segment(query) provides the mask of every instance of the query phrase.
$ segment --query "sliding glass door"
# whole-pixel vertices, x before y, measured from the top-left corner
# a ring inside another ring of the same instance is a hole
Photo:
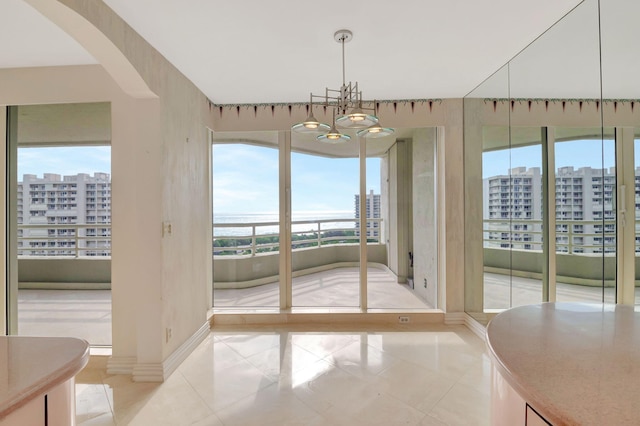
[[[437,299],[436,129],[398,129],[404,137],[387,136],[369,141],[360,140],[354,135],[351,141],[336,145],[319,142],[313,137],[285,132],[212,133],[213,227],[212,245],[213,259],[213,309],[244,311],[294,309],[421,309],[437,307]],[[414,281],[417,272],[420,285]]]
[[[360,306],[360,237],[357,227],[355,203],[359,193],[359,161],[357,155],[346,157],[320,155],[311,153],[291,152],[291,222],[292,307],[349,307],[356,308]],[[357,146],[357,141],[350,141],[349,144]]]
[[[214,139],[212,153],[213,199],[213,308],[226,308],[241,309],[265,307],[276,308],[280,305],[279,273],[280,247],[279,216],[279,146],[250,140],[244,141],[230,141],[222,139]]]

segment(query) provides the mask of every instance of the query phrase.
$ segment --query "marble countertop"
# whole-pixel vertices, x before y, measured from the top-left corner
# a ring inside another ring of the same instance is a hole
[[[19,408],[37,396],[66,381],[75,376],[87,363],[89,359],[89,345],[85,340],[73,338],[39,337],[7,336],[0,336],[0,418]]]
[[[555,426],[570,425],[640,425],[640,313],[634,312],[634,306],[569,303],[545,303],[514,308],[497,315],[487,326],[487,343],[494,364],[513,388],[535,409]]]

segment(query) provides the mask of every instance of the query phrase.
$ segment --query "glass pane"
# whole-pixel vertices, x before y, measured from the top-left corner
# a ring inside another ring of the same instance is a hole
[[[354,205],[356,196],[359,192],[359,173],[358,144],[355,136],[351,141],[336,145],[320,143],[308,135],[292,135],[291,171],[292,241],[292,307],[358,307],[360,303],[359,245],[360,237],[357,231]]]
[[[236,142],[230,143],[214,136],[212,155],[213,175],[213,307],[220,308],[279,307],[279,249],[279,156],[277,146],[257,143],[250,144]]]
[[[587,233],[594,230],[590,221],[593,206],[589,197],[591,186],[590,178],[609,166],[602,153],[607,149],[602,142],[599,17],[598,0],[585,0],[532,43],[509,63],[512,137],[516,128],[538,126],[550,130],[544,134],[555,149],[555,170],[549,170],[556,177],[548,176],[555,188],[555,210],[556,228],[543,230],[555,236],[557,254],[551,252],[541,258],[540,268],[543,281],[556,279],[556,300],[602,300],[602,286],[604,278],[603,243],[611,241],[609,236],[600,235],[601,251],[597,253],[586,247],[597,243]],[[592,286],[600,296],[585,297],[579,290]],[[579,277],[588,267],[579,261],[592,260],[593,266],[589,276]],[[516,256],[522,254],[514,249],[512,253],[514,274],[521,274],[516,266]],[[542,199],[542,208],[546,210],[554,201]],[[544,271],[552,270],[554,256],[556,269],[555,278]],[[589,160],[582,161],[583,155],[589,155]],[[615,257],[613,257],[613,270],[615,275]],[[533,285],[532,280],[521,284]],[[588,166],[593,170],[582,170]],[[549,294],[551,301],[555,295]],[[541,289],[546,293],[544,284]]]
[[[18,282],[17,331],[19,335],[34,336],[65,336],[85,339],[93,346],[111,346],[111,150],[109,146],[94,146],[110,140],[110,104],[92,104],[45,105],[18,107],[17,198],[17,244]],[[93,146],[69,145],[59,147],[60,141],[74,138],[92,143]],[[54,147],[45,146],[56,143]]]
[[[600,1],[601,12],[603,117],[605,126],[619,126],[616,131],[623,164],[616,165],[625,179],[620,183],[630,191],[630,176],[635,175],[635,222],[639,216],[640,194],[639,188],[640,158],[638,137],[640,125],[640,116],[638,112],[638,100],[640,96],[637,71],[640,66],[640,52],[636,47],[635,42],[640,36],[640,28],[637,24],[637,17],[640,12],[640,2],[632,2],[621,0]],[[630,277],[618,277],[618,285],[634,286],[636,304],[640,303],[640,289],[639,285],[640,269],[637,256],[640,251],[638,230],[640,225],[635,223],[635,280]],[[625,212],[620,222],[626,223],[625,228],[619,230],[619,236],[629,233],[634,216],[631,212],[631,194],[627,192]],[[634,162],[632,166],[628,154],[634,129]],[[625,289],[620,294],[630,294],[631,288]],[[623,259],[623,253],[619,253],[619,259]],[[628,250],[627,246],[623,240],[622,245]],[[627,273],[625,264],[622,269]]]
[[[483,134],[482,173],[483,181],[483,253],[484,287],[484,309],[505,309],[511,307],[511,234],[510,230],[512,218],[511,203],[511,182],[510,175],[511,161],[508,134],[508,128],[499,126],[485,127]]]
[[[543,301],[542,282],[542,245],[543,239],[542,212],[542,147],[540,143],[540,128],[522,128],[512,127],[511,132],[511,148],[483,152],[483,166],[484,198],[486,205],[484,225],[485,307],[492,309],[502,309]]]
[[[555,182],[556,194],[556,299],[560,301],[615,302],[616,250],[615,231],[615,143],[611,134],[603,139],[572,139],[555,142],[556,176]],[[564,135],[580,133],[577,129],[557,129],[557,139],[562,140]],[[599,133],[601,129],[583,129],[582,134]]]
[[[543,215],[542,196],[543,192],[542,147],[540,140],[540,128],[512,128],[511,171],[511,206],[513,210],[511,227],[512,249],[512,307],[541,302],[544,300],[543,293]]]
[[[511,259],[509,245],[509,226],[510,214],[497,205],[489,209],[491,192],[496,191],[499,199],[500,188],[490,190],[488,179],[493,176],[503,176],[507,181],[499,179],[494,183],[508,191],[509,186],[508,175],[510,167],[509,148],[509,82],[508,67],[504,66],[464,98],[464,122],[465,206],[465,311],[481,322],[486,323],[485,309],[505,308],[510,305]]]
[[[368,268],[367,272],[368,304],[369,308],[392,309],[418,309],[433,308],[437,306],[437,228],[435,211],[436,201],[435,163],[436,129],[396,129],[396,133],[386,138],[367,140],[367,200],[374,208],[369,216],[375,218],[379,209],[380,231],[375,228],[377,222],[373,221],[369,227],[375,232],[368,234]],[[380,199],[380,207],[376,208],[377,202],[376,198]],[[402,139],[395,139],[398,134],[402,135]]]

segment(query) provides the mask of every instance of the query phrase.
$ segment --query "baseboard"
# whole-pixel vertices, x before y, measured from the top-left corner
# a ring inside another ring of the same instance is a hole
[[[119,357],[115,356],[111,356],[107,362],[107,374],[124,374],[128,375],[132,374],[134,367],[136,363],[136,356],[125,356]]]
[[[178,367],[208,335],[210,331],[210,323],[207,321],[190,337],[168,357],[161,363],[136,363],[132,371],[133,381],[138,382],[162,382],[168,378]]]
[[[447,325],[452,325],[465,324],[465,315],[467,315],[463,312],[452,312],[450,313],[445,313],[444,323]]]
[[[486,327],[468,314],[464,312],[453,312],[451,313],[445,313],[444,323],[447,325],[455,325],[457,324],[464,325],[468,328],[475,334],[479,337],[484,340],[486,332]]]
[[[132,373],[132,378],[134,382],[163,382],[169,375],[165,376],[164,371],[163,363],[137,363],[134,367]]]
[[[475,334],[484,341],[486,337],[486,327],[471,316],[465,313],[465,325]]]
[[[163,364],[165,378],[166,378],[177,369],[180,364],[185,360],[210,333],[210,325],[207,320],[199,329],[166,359]],[[135,374],[134,379],[135,381]]]
[[[263,312],[245,313],[215,313],[211,318],[211,327],[216,328],[234,326],[284,326],[291,325],[321,328],[334,327],[349,327],[353,328],[374,326],[408,329],[443,323],[445,314],[441,311],[436,309],[393,311],[371,309],[367,311],[345,309],[341,310],[334,309],[329,312],[324,312],[316,310],[308,310],[298,309],[293,312],[273,312],[267,313]]]

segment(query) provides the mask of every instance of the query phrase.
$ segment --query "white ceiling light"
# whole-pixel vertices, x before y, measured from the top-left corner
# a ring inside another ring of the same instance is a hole
[[[364,129],[358,132],[358,136],[371,137],[381,137],[391,134],[394,130],[390,128],[383,128],[378,124],[379,120],[376,115],[375,101],[366,101],[362,99],[362,93],[358,87],[358,83],[346,83],[345,74],[345,50],[344,45],[352,39],[354,34],[349,30],[344,29],[336,32],[333,38],[342,46],[342,84],[339,90],[326,88],[324,96],[311,94],[309,106],[309,117],[304,121],[291,127],[293,131],[301,133],[320,133],[317,139],[324,142],[336,143],[347,141],[351,138],[338,131],[337,127],[352,129]],[[318,122],[313,115],[314,99],[318,99],[315,105],[333,108],[333,119],[331,125]]]

